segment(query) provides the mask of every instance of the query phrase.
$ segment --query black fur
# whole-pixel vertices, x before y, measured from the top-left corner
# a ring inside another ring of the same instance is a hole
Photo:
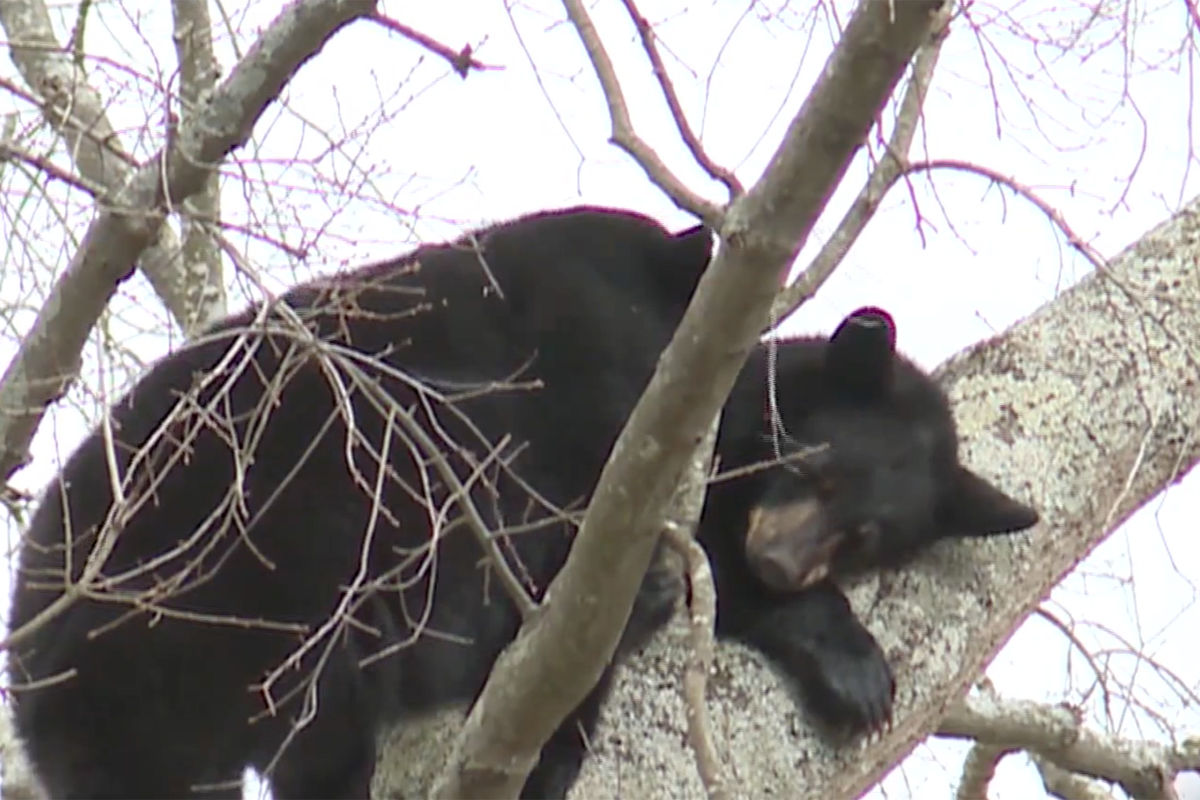
[[[895,685],[888,662],[875,640],[856,617],[833,579],[866,571],[900,566],[940,539],[1021,531],[1037,523],[1036,511],[1010,498],[958,463],[958,437],[945,394],[921,369],[895,351],[895,329],[890,316],[878,308],[863,308],[850,315],[829,339],[801,338],[778,343],[776,375],[779,422],[771,424],[767,414],[768,354],[765,346],[750,358],[727,404],[717,449],[729,469],[780,455],[812,453],[784,467],[711,486],[699,535],[712,560],[718,596],[717,635],[743,640],[766,654],[790,677],[825,730],[840,737],[876,730],[890,721]]]
[[[49,487],[22,549],[11,623],[16,630],[61,595],[67,532],[76,580],[104,525],[120,533],[101,570],[103,597],[81,599],[43,625],[12,652],[10,671],[16,685],[75,671],[50,685],[17,692],[16,724],[39,776],[54,797],[238,796],[244,766],[266,772],[276,797],[365,797],[375,758],[375,733],[381,725],[476,697],[497,654],[516,633],[519,619],[428,450],[431,443],[452,466],[487,527],[512,529],[497,541],[519,579],[538,598],[564,560],[574,527],[553,508],[581,511],[614,440],[655,366],[710,255],[710,235],[701,228],[674,235],[629,212],[586,208],[535,215],[403,259],[294,289],[278,304],[241,313],[157,364],[111,412],[112,450],[125,500],[114,504],[105,434],[93,433]],[[889,666],[838,590],[820,576],[898,563],[934,539],[1026,527],[1037,516],[957,466],[955,430],[943,395],[921,371],[892,355],[895,331],[882,311],[849,319],[829,347],[823,339],[794,340],[778,346],[780,430],[766,424],[766,349],[754,353],[727,406],[717,452],[725,469],[753,463],[803,443],[830,442],[821,454],[713,485],[698,535],[713,558],[719,597],[718,633],[757,645],[797,681],[820,719],[855,731],[870,730],[889,717],[893,687]],[[562,797],[574,780],[612,672],[552,737],[523,791],[525,797]],[[636,648],[671,615],[679,584],[659,563],[646,577],[620,651]],[[316,716],[296,730],[312,675],[318,675]],[[428,559],[432,519],[439,524],[435,561]],[[263,679],[274,672],[269,713]]]

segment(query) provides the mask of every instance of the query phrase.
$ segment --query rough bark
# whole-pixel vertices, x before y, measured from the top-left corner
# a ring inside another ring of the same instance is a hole
[[[214,167],[209,173],[201,189],[183,200],[179,209],[183,241],[180,248],[181,267],[178,271],[183,281],[185,316],[180,322],[186,335],[200,331],[227,314],[226,295],[223,280],[221,254],[215,235],[220,216],[220,175]],[[199,112],[215,87],[219,69],[213,51],[212,27],[207,3],[193,0],[172,0],[173,36],[179,68],[179,117],[186,119]]]
[[[1028,534],[940,546],[911,568],[886,579],[867,579],[850,596],[895,665],[899,689],[894,729],[872,742],[835,751],[817,739],[780,679],[758,655],[738,645],[719,644],[708,695],[714,738],[741,797],[835,798],[859,796],[940,725],[944,709],[966,689],[1026,615],[1070,569],[1134,511],[1200,460],[1197,426],[1200,380],[1194,354],[1200,353],[1200,203],[1200,198],[1115,258],[1106,272],[1093,274],[1006,333],[955,356],[939,372],[950,393],[964,438],[965,462],[1037,505],[1044,522]],[[589,760],[571,797],[695,798],[705,796],[693,756],[687,749],[686,716],[679,684],[689,659],[687,621],[683,617],[620,671]],[[399,732],[381,761],[376,797],[419,797],[425,790],[463,716],[450,712]]]
[[[1179,771],[1200,769],[1200,739],[1187,739],[1177,745],[1101,733],[1084,724],[1080,710],[1060,705],[1048,705],[1025,700],[1007,700],[990,691],[976,691],[952,705],[939,725],[938,736],[979,741],[977,748],[984,747],[1001,752],[1025,750],[1032,756],[1045,782],[1074,787],[1072,796],[1088,795],[1099,785],[1116,784],[1131,798],[1174,799],[1173,782]],[[986,796],[982,791],[973,796]]]
[[[78,372],[79,358],[84,342],[119,283],[129,276],[136,260],[155,239],[166,211],[205,186],[210,166],[246,142],[259,115],[274,100],[299,67],[321,49],[326,40],[345,24],[372,11],[375,4],[366,0],[305,0],[291,4],[278,16],[202,108],[180,125],[176,135],[149,163],[137,169],[127,183],[104,200],[72,260],[60,276],[0,382],[0,484],[25,461],[29,443],[47,405],[56,399]]]

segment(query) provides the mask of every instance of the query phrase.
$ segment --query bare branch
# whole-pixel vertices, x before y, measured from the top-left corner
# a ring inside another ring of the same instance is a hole
[[[183,241],[178,272],[182,273],[186,315],[182,325],[185,335],[190,336],[224,316],[227,310],[222,271],[221,253],[212,225],[204,220],[220,220],[219,173],[213,168],[205,180],[203,188],[184,200],[180,206]],[[172,0],[174,27],[173,37],[179,66],[181,107],[179,117],[186,120],[192,116],[213,91],[219,71],[213,52],[212,32],[207,3],[190,0]]]
[[[1022,700],[1008,700],[988,692],[977,692],[952,705],[939,726],[938,735],[957,738],[967,737],[999,747],[1027,750],[1069,772],[1113,782],[1134,798],[1164,798],[1170,796],[1175,775],[1180,771],[1200,769],[1200,739],[1187,741],[1175,748],[1151,741],[1134,741],[1101,733],[1084,726],[1079,712],[1060,706],[1053,706]]]
[[[1013,751],[1013,748],[1007,748],[977,741],[971,748],[964,762],[959,785],[955,796],[957,800],[987,800],[989,786],[994,776],[996,768],[1000,760]]]
[[[1116,796],[1097,781],[1080,776],[1063,769],[1052,762],[1036,754],[1032,754],[1032,759],[1042,779],[1043,785],[1049,795],[1065,800],[1116,800]]]
[[[934,159],[909,164],[905,171],[909,173],[947,169],[976,174],[994,183],[1008,188],[1034,205],[1060,230],[1070,245],[1098,270],[1103,270],[1108,262],[1099,252],[1074,231],[1058,209],[1042,199],[1029,187],[1012,178],[985,166],[955,159]]]
[[[89,227],[78,252],[58,280],[0,382],[0,480],[5,480],[25,461],[28,445],[46,406],[57,398],[77,373],[80,353],[88,334],[119,283],[130,274],[136,257],[156,238],[168,209],[202,187],[212,164],[248,140],[256,120],[301,65],[319,51],[326,40],[349,22],[370,12],[373,4],[360,0],[308,0],[291,4],[276,18],[199,113],[179,126],[178,135],[119,191],[115,193]],[[0,10],[16,4],[0,3]]]
[[[35,154],[21,148],[7,140],[0,140],[0,161],[19,161],[44,173],[48,178],[60,181],[76,189],[98,198],[107,193],[108,187],[94,183],[85,177],[76,175],[65,170],[57,165],[48,157]]]
[[[689,188],[670,170],[657,153],[634,129],[616,71],[598,34],[581,0],[562,0],[568,15],[586,50],[607,101],[612,126],[611,141],[629,154],[646,173],[650,180],[662,189],[679,207],[692,212],[715,230],[723,226],[723,214],[720,208]]]
[[[55,37],[49,13],[43,0],[25,0],[21,2],[0,2],[0,23],[8,36],[10,56],[34,94],[19,93],[42,108],[44,118],[64,139],[68,152],[83,178],[93,185],[106,187],[109,192],[117,192],[126,184],[132,172],[127,165],[135,163],[122,147],[115,131],[106,114],[102,98],[88,83],[80,64],[75,63]],[[140,264],[155,291],[184,330],[189,316],[184,282],[178,274],[179,242],[171,228],[161,227],[154,230],[149,243],[138,256]]]
[[[795,282],[780,292],[772,311],[772,321],[783,320],[811,298],[833,273],[875,214],[887,193],[905,173],[908,155],[918,124],[922,117],[925,98],[945,40],[948,34],[953,5],[948,3],[938,12],[930,39],[917,53],[908,85],[899,106],[894,129],[885,150],[864,186],[846,212],[836,229]]]
[[[731,796],[728,774],[714,744],[706,697],[707,676],[711,668],[714,650],[714,629],[716,613],[716,595],[709,562],[705,551],[689,534],[674,525],[668,525],[665,536],[672,547],[684,557],[690,585],[690,656],[683,680],[683,689],[686,708],[689,744],[695,755],[697,769],[710,800],[724,800]]]
[[[708,154],[688,121],[656,44],[656,35],[651,25],[641,14],[633,0],[623,0],[626,9],[637,30],[662,92],[670,110],[680,136],[696,161],[711,175],[727,187],[731,199],[744,193],[744,188],[734,172],[716,163]]]
[[[806,103],[790,127],[761,182],[732,205],[721,233],[725,245],[705,274],[683,321],[614,447],[566,564],[548,589],[542,613],[531,619],[497,660],[485,688],[477,700],[434,791],[439,797],[516,796],[552,730],[590,691],[613,654],[664,524],[666,509],[695,448],[715,416],[766,319],[782,270],[794,257],[920,42],[927,36],[940,1],[892,3],[887,0],[869,0],[859,6]],[[596,38],[579,3],[567,4],[585,42]],[[597,613],[594,597],[605,596],[607,613]]]
[[[473,49],[469,43],[456,52],[448,46],[439,42],[431,37],[380,12],[376,11],[368,15],[368,18],[386,28],[407,38],[447,61],[460,77],[466,78],[471,69],[478,71],[503,69],[499,66],[484,64],[473,57]]]

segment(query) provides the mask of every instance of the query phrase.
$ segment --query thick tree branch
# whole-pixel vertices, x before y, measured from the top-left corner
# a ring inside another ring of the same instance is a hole
[[[989,787],[1000,760],[1014,750],[982,742],[977,742],[971,748],[964,762],[955,800],[987,800]]]
[[[205,220],[220,220],[219,173],[213,168],[204,182],[203,188],[181,202],[181,224],[183,235],[180,264],[175,273],[182,277],[186,314],[182,327],[186,335],[204,329],[227,313],[222,270],[221,252],[217,242],[215,226]],[[179,66],[180,86],[180,117],[186,120],[196,113],[215,87],[219,69],[213,53],[212,30],[207,3],[193,0],[172,0],[174,26],[173,37]]]
[[[1087,778],[1067,771],[1057,766],[1049,760],[1035,754],[1031,758],[1042,779],[1043,786],[1050,796],[1064,800],[1117,800],[1116,795],[1097,780]]]
[[[131,273],[135,260],[154,239],[168,210],[203,187],[211,166],[248,139],[258,117],[305,61],[321,49],[325,41],[345,24],[371,11],[374,4],[363,0],[306,0],[289,5],[272,23],[201,110],[179,126],[178,133],[150,163],[136,171],[130,181],[106,201],[85,234],[82,245],[56,283],[0,383],[0,481],[5,481],[26,458],[27,447],[47,405],[58,397],[76,374],[83,343],[118,284]]]
[[[485,690],[474,705],[435,792],[440,797],[515,797],[546,739],[593,686],[614,651],[664,522],[665,511],[694,448],[719,408],[766,319],[782,270],[794,257],[919,44],[926,38],[940,2],[862,2],[759,184],[731,206],[721,233],[724,245],[706,273],[649,386],[614,447],[566,565],[548,589],[546,602],[495,664]]]
[[[884,581],[867,580],[852,589],[851,598],[891,660],[899,683],[893,730],[875,740],[836,751],[822,744],[809,730],[788,691],[756,655],[731,644],[719,646],[708,701],[729,766],[747,797],[787,791],[789,797],[844,797],[860,795],[939,725],[946,705],[963,694],[1014,629],[1061,578],[1134,511],[1200,461],[1200,391],[1192,356],[1200,350],[1200,283],[1194,279],[1200,259],[1200,197],[1180,213],[1010,331],[951,360],[939,373],[951,396],[963,436],[965,462],[1032,501],[1045,521],[1029,534],[941,546],[912,567]],[[686,667],[686,649],[675,634],[653,645],[617,678],[615,693],[573,796],[583,798],[620,792],[626,796],[695,797],[703,791],[684,741],[685,725],[673,690],[656,688]],[[610,731],[625,741],[652,742],[631,764],[610,741]],[[662,775],[671,775],[675,782],[664,791]]]
[[[1084,725],[1078,713],[1067,708],[1020,700],[1004,699],[990,692],[971,694],[950,707],[938,730],[939,736],[972,739],[997,747],[1026,750],[1068,772],[1117,783],[1131,797],[1148,800],[1171,796],[1174,777],[1179,771],[1200,769],[1200,739],[1187,740],[1180,747],[1170,747],[1155,742],[1131,740],[1098,732]]]

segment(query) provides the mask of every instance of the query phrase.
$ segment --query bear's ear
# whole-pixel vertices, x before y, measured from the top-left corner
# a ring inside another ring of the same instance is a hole
[[[997,534],[1018,532],[1031,527],[1039,521],[1039,515],[1034,509],[1010,497],[986,480],[960,465],[956,467],[953,484],[943,496],[941,515],[943,535],[947,537],[976,537]]]
[[[652,249],[646,254],[652,262],[642,265],[647,288],[655,295],[648,299],[653,303],[650,307],[669,314],[669,319],[676,324],[709,263],[713,248],[713,235],[708,227],[700,225],[664,236],[659,235]]]
[[[714,236],[710,228],[705,225],[699,225],[671,234],[671,252],[676,259],[686,265],[700,265],[701,270],[706,267],[711,258],[714,241]]]
[[[878,307],[864,307],[855,311],[843,320],[830,338],[825,355],[825,369],[832,387],[842,393],[860,399],[870,400],[882,395],[890,385],[895,352],[896,332],[894,321],[889,313]]]

